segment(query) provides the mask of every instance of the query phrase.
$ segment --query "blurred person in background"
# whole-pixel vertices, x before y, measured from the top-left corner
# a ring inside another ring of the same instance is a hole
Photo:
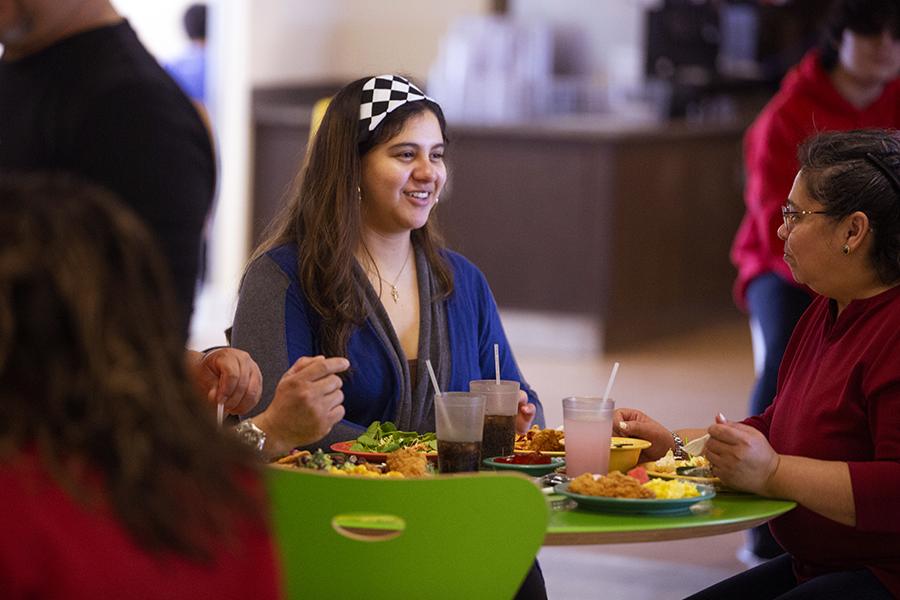
[[[191,100],[202,104],[206,103],[205,83],[206,71],[207,4],[192,4],[186,10],[183,16],[184,29],[189,41],[189,46],[183,54],[166,65],[166,70],[181,87]]]
[[[769,522],[772,532],[787,553],[698,593],[693,599],[883,599],[900,597],[900,361],[896,355],[900,344],[900,131],[866,130],[823,133],[802,144],[797,154],[800,168],[783,208],[777,236],[784,242],[784,259],[795,280],[819,294],[799,320],[788,345],[780,371],[775,400],[762,414],[734,423],[718,415],[704,451],[715,473],[728,488],[797,502],[797,508]],[[671,432],[636,409],[622,409],[615,420],[617,432],[653,441],[651,460],[673,445]],[[678,433],[693,438],[703,434],[703,430],[682,430]]]
[[[215,188],[216,175],[210,137],[196,109],[142,45],[131,27],[106,0],[0,0],[0,42],[5,47],[0,64],[0,173],[10,171],[47,170],[71,172],[112,190],[146,223],[160,245],[175,286],[178,316],[175,326],[183,343],[187,338],[198,271],[202,232]],[[205,387],[210,402],[223,404],[227,412],[239,414],[250,410],[258,401],[261,388],[259,369],[246,353],[230,349],[219,349],[212,353],[186,352],[197,382]]]
[[[833,5],[826,33],[819,48],[809,52],[785,78],[779,91],[747,131],[744,142],[746,212],[731,249],[731,258],[738,270],[734,293],[737,304],[749,312],[757,374],[757,380],[750,398],[749,414],[760,415],[774,399],[779,366],[789,338],[798,319],[811,302],[811,292],[807,286],[794,281],[788,266],[783,260],[784,244],[776,234],[782,218],[781,209],[797,171],[796,150],[799,144],[813,133],[830,130],[846,130],[870,127],[900,128],[900,0],[839,0]],[[772,539],[765,527],[752,531],[750,547],[742,551],[741,559],[750,564],[778,555],[783,551]]]
[[[4,504],[0,516],[0,596],[6,599],[194,598],[278,599],[279,575],[265,514],[265,499],[254,452],[229,435],[222,434],[200,401],[184,364],[177,306],[168,271],[147,229],[104,190],[67,178],[0,176],[0,398],[5,413],[0,426],[0,488]]]

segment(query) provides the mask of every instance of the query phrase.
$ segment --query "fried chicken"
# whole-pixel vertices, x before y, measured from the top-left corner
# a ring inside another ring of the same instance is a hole
[[[635,478],[625,475],[617,470],[596,480],[591,474],[585,473],[577,477],[570,482],[569,491],[573,493],[592,496],[598,496],[622,498],[655,498],[655,494],[650,490],[642,486]]]
[[[401,473],[406,477],[420,477],[426,475],[427,471],[427,460],[425,454],[412,448],[403,448],[387,454],[386,460],[387,466],[389,471],[396,471]]]

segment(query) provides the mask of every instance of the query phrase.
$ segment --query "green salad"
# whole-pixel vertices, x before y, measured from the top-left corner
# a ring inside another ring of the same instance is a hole
[[[401,448],[414,447],[425,452],[437,452],[437,441],[435,433],[423,433],[398,431],[394,423],[375,421],[368,427],[367,431],[359,436],[350,447],[350,451],[359,452],[390,453]]]

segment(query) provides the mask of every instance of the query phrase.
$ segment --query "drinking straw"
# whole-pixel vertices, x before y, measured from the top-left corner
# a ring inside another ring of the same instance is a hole
[[[224,417],[224,403],[219,402],[217,406],[217,422],[219,427],[221,427],[223,423]]]
[[[500,375],[499,350],[499,346],[496,342],[493,347],[494,351],[495,374],[496,384],[499,385],[501,380]]]
[[[435,373],[432,365],[430,359],[426,359],[426,365],[434,388],[435,394],[440,395],[441,393]]]
[[[438,413],[437,420],[447,427],[451,427],[451,424],[443,404],[435,398],[435,406]],[[441,393],[435,373],[432,365],[430,359],[426,359],[425,361],[435,392],[436,397],[442,394]]]
[[[615,379],[619,368],[619,362],[615,362],[613,366],[612,371],[605,390],[603,398],[604,404],[608,399]]]

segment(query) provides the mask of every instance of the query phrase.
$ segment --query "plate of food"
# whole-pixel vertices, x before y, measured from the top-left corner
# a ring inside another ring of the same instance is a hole
[[[375,421],[368,427],[367,431],[354,440],[338,442],[331,445],[330,449],[336,452],[357,456],[373,462],[383,462],[389,453],[404,448],[409,448],[424,453],[431,460],[437,460],[437,442],[435,433],[431,432],[422,434],[415,432],[409,432],[399,431],[393,423]]]
[[[484,459],[482,464],[493,470],[513,470],[518,471],[530,476],[537,477],[548,474],[565,465],[565,458],[548,456],[536,452],[528,454],[515,454],[508,456],[501,456]]]
[[[669,515],[689,512],[693,506],[700,502],[713,498],[717,493],[710,487],[677,480],[664,481],[657,479],[642,483],[633,477],[618,472],[614,472],[606,476],[596,477],[586,474],[567,482],[556,485],[554,491],[575,501],[582,509],[622,514],[646,514]]]
[[[351,449],[357,440],[346,441],[333,443],[330,447],[332,451],[363,458],[370,462],[385,462],[388,452],[369,452]],[[429,460],[437,461],[437,452],[428,451],[424,453]]]
[[[516,437],[514,449],[515,453],[521,453],[525,454],[537,451],[548,456],[565,456],[564,433],[562,430],[552,429],[542,429],[537,426],[533,426],[529,431],[523,434],[516,434]]]
[[[272,462],[272,466],[283,468],[308,469],[336,475],[351,475],[371,477],[420,477],[433,473],[434,467],[428,465],[425,455],[410,449],[401,449],[388,454],[384,462],[371,462],[355,455],[331,454],[318,450],[314,453],[307,451],[294,450],[289,454]]]
[[[640,466],[644,467],[648,475],[655,478],[684,480],[689,482],[713,486],[721,489],[721,480],[713,474],[708,460],[703,456],[693,456],[686,460],[676,459],[670,449],[665,456],[658,460],[644,463]]]

